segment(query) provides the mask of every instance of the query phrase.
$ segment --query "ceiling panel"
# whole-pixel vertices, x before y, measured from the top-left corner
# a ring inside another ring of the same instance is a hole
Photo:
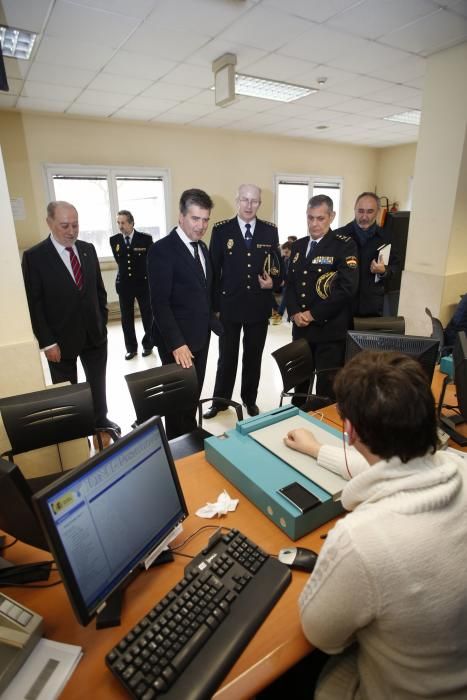
[[[12,94],[0,94],[0,109],[25,109],[111,119],[229,129],[345,143],[356,143],[370,146],[417,141],[418,128],[384,121],[383,116],[421,106],[427,56],[441,48],[467,40],[467,0],[287,0],[163,0],[2,0],[1,7],[11,24],[41,32],[30,61],[4,59]],[[320,88],[317,93],[291,103],[237,96],[233,104],[221,109],[214,104],[212,62],[226,52],[235,53],[238,72]]]

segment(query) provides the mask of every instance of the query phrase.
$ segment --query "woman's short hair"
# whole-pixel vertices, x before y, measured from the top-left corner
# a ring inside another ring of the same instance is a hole
[[[354,427],[361,441],[377,456],[387,459],[397,455],[404,463],[415,457],[424,455],[430,450],[433,454],[438,446],[436,415],[434,398],[426,375],[421,366],[415,359],[401,353],[364,351],[360,353],[350,360],[337,374],[334,385],[339,412],[343,419],[347,418]]]

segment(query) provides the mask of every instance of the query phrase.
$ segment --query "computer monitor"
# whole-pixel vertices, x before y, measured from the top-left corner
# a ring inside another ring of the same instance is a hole
[[[456,422],[467,422],[467,335],[465,331],[458,331],[457,338],[453,350],[454,372],[454,377],[459,410],[461,419],[463,419]]]
[[[365,350],[380,351],[397,351],[411,356],[418,360],[425,371],[430,382],[432,381],[435,367],[438,359],[439,341],[432,338],[395,334],[348,331],[346,342],[346,362],[358,353]]]
[[[442,427],[456,443],[462,446],[467,446],[467,436],[463,435],[455,430],[455,426],[467,422],[467,335],[465,331],[459,331],[457,335],[453,350],[454,378],[459,414],[442,415],[443,402],[447,383],[449,383],[449,377],[447,376],[444,382],[439,404],[439,417]]]
[[[34,495],[33,500],[77,618],[82,625],[87,625],[100,609],[112,608],[112,596],[119,602],[122,589],[141,568],[150,555],[165,547],[188,514],[184,498],[160,417],[154,417],[56,482]],[[119,609],[115,619],[97,622],[97,627],[110,626],[119,623]]]

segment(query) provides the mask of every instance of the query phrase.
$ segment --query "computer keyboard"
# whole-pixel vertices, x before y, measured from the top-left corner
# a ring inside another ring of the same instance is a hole
[[[106,656],[107,665],[123,684],[133,698],[148,700],[161,697],[171,700],[198,700],[210,698],[291,581],[291,575],[288,567],[271,557],[237,530],[231,530],[226,534],[217,533],[205,548],[185,568],[184,576],[172,589]]]

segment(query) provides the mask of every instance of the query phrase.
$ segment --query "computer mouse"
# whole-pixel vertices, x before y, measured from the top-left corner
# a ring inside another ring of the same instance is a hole
[[[298,547],[293,547],[289,548],[285,548],[281,549],[278,555],[278,560],[287,565],[293,569],[297,569],[309,572],[313,571],[318,555],[313,551],[309,549]]]

